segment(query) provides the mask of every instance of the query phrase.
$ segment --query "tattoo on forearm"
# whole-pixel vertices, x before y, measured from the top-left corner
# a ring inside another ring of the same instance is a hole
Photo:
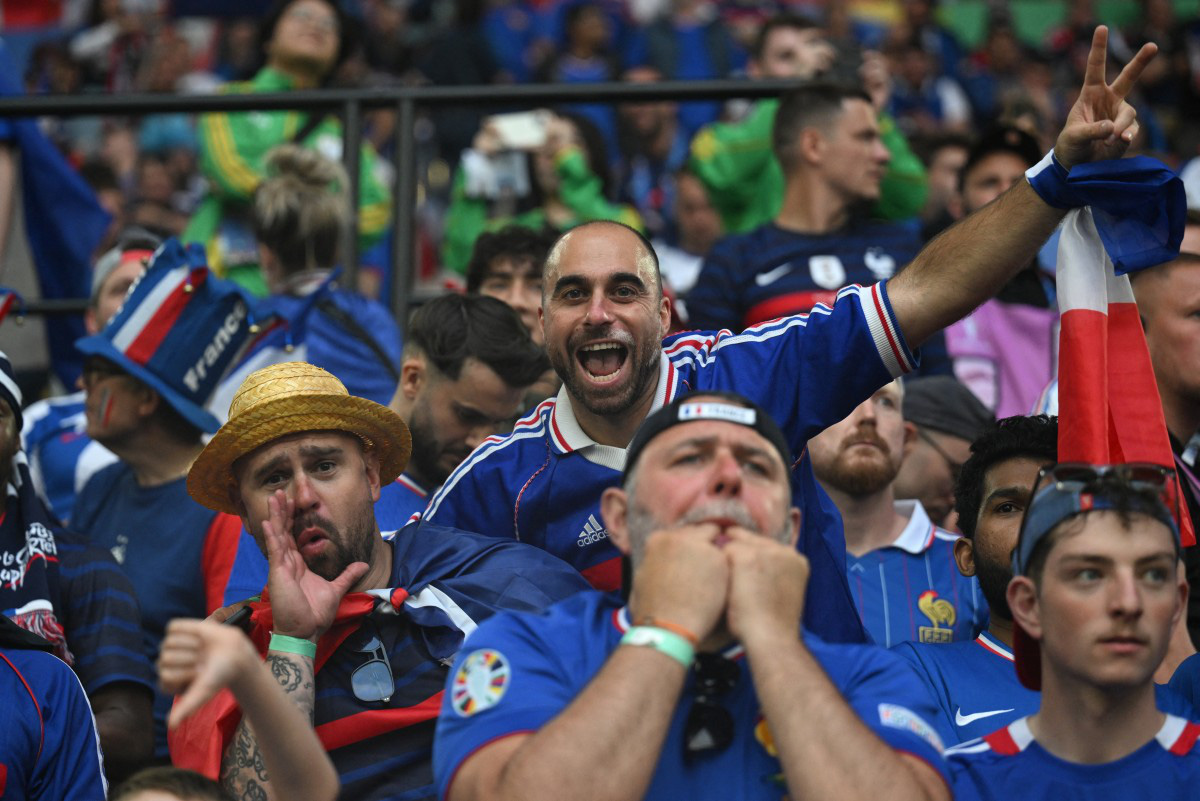
[[[232,743],[228,746],[222,759],[221,770],[221,783],[230,794],[239,801],[267,801],[268,775],[255,735],[244,719],[238,726]],[[313,714],[315,689],[312,664],[305,659],[271,654],[266,658],[266,664],[272,675],[292,701],[311,719]]]

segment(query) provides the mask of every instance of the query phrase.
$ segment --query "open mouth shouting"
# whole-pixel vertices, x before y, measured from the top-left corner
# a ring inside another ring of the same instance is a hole
[[[575,354],[581,368],[590,381],[600,384],[612,383],[623,373],[629,357],[629,350],[626,345],[613,341],[604,341],[591,343],[580,347]]]

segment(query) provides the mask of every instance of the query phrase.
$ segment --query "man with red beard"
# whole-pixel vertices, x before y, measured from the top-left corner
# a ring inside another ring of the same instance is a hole
[[[1123,100],[1156,50],[1148,44],[1110,85],[1104,74],[1107,29],[1096,30],[1085,84],[1050,157],[1024,181],[932,241],[910,264],[884,283],[840,289],[832,306],[818,306],[809,314],[779,318],[743,331],[691,332],[666,338],[670,315],[653,249],[637,231],[613,222],[591,222],[562,235],[547,258],[540,316],[548,353],[565,386],[518,423],[510,436],[482,445],[456,469],[430,502],[425,514],[432,522],[535,544],[570,562],[598,589],[615,589],[620,581],[620,557],[601,521],[600,498],[605,488],[618,485],[632,434],[648,414],[686,391],[735,391],[759,403],[778,421],[791,449],[794,496],[803,513],[797,546],[813,565],[803,620],[810,630],[831,641],[850,641],[864,637],[845,576],[845,544],[837,512],[816,483],[804,454],[807,440],[845,416],[880,387],[916,367],[914,348],[991,296],[1032,258],[1064,215],[1050,183],[1063,180],[1072,165],[1121,156],[1137,129],[1134,110]]]
[[[905,640],[934,643],[973,639],[985,622],[986,608],[977,580],[960,575],[953,558],[956,536],[934,525],[918,499],[895,501],[893,486],[902,462],[916,440],[916,428],[902,417],[903,386],[896,380],[882,388],[845,418],[810,441],[809,450],[815,474],[842,514],[845,532],[848,577],[860,617],[877,644],[887,647]]]

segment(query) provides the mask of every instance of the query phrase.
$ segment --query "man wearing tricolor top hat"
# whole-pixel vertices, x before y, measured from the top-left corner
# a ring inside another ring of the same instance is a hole
[[[579,593],[539,615],[503,613],[484,623],[465,645],[447,683],[434,755],[439,794],[449,801],[513,801],[611,799],[950,799],[939,739],[930,722],[936,709],[915,675],[896,655],[874,646],[827,643],[800,628],[810,565],[795,549],[800,511],[792,505],[787,439],[764,410],[737,394],[701,392],[678,398],[649,416],[632,439],[622,486],[604,491],[603,523],[626,560],[626,601],[599,591]]]
[[[201,434],[216,431],[218,422],[203,407],[222,376],[250,340],[249,299],[239,288],[210,274],[198,245],[186,249],[173,239],[160,247],[132,286],[122,306],[100,333],[77,341],[84,358],[86,434],[116,454],[118,461],[96,472],[76,496],[71,525],[93,545],[109,550],[131,581],[141,611],[142,637],[147,656],[154,661],[168,620],[179,616],[202,617],[219,607],[241,525],[236,516],[216,514],[194,502],[186,493],[185,473],[202,448]],[[155,692],[155,758],[167,759],[165,718],[171,701],[163,692]]]
[[[537,611],[586,587],[584,580],[566,565],[536,548],[417,522],[394,532],[380,533],[373,509],[382,485],[394,480],[409,460],[412,439],[402,418],[387,407],[348,394],[343,384],[323,368],[290,361],[250,373],[233,398],[228,419],[197,458],[187,477],[191,496],[209,508],[238,515],[268,557],[270,567],[264,599],[251,604],[250,636],[283,688],[312,721],[341,778],[345,798],[434,798],[430,751],[447,665],[476,624],[498,610]],[[268,797],[271,786],[259,756],[258,737],[271,736],[247,727],[229,696],[220,696],[171,735],[173,762],[218,777],[234,797]]]
[[[1200,722],[1167,712],[1156,700],[1153,675],[1167,651],[1173,628],[1183,615],[1189,588],[1178,565],[1180,547],[1173,470],[1153,464],[1094,465],[1061,463],[1041,471],[1012,559],[1014,576],[1005,595],[1014,620],[1014,656],[1017,675],[1027,688],[1042,691],[1037,711],[983,737],[951,748],[948,754],[957,799],[1024,799],[1028,801],[1130,801],[1195,798],[1200,782]]]

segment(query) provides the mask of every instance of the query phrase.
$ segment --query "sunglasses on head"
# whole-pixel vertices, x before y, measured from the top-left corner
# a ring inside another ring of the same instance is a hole
[[[1162,465],[1145,462],[1136,462],[1106,465],[1072,462],[1064,462],[1040,468],[1030,496],[1031,504],[1023,519],[1018,542],[1024,542],[1027,532],[1028,522],[1037,503],[1039,494],[1045,488],[1051,486],[1063,493],[1081,492],[1103,497],[1118,486],[1154,495],[1178,522],[1180,512],[1178,491],[1174,469]]]

